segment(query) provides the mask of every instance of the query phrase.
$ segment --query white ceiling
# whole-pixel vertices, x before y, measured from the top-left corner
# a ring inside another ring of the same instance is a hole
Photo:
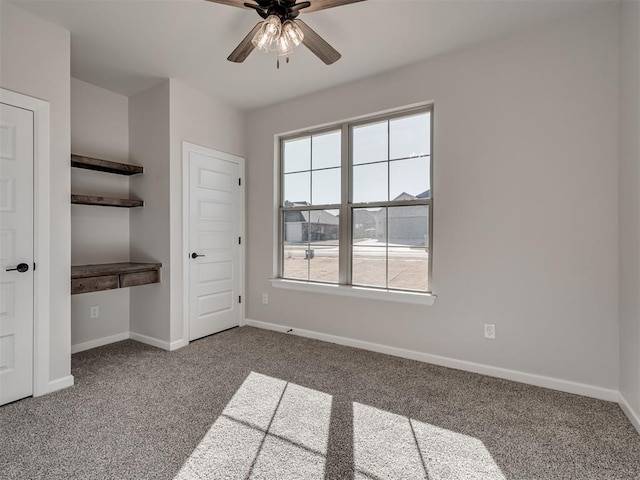
[[[448,51],[564,16],[574,15],[593,6],[598,0],[373,0],[302,15],[303,20],[343,54],[342,60],[328,67],[302,46],[296,49],[289,64],[276,69],[275,54],[267,55],[254,51],[242,65],[229,62],[225,58],[260,19],[255,12],[199,0],[14,0],[14,4],[70,31],[72,76],[85,81],[128,96],[139,92],[165,78],[180,79],[242,109],[252,109],[400,67]]]

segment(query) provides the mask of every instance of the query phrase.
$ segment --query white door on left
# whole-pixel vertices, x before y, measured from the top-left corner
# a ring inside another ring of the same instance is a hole
[[[5,104],[0,104],[0,405],[33,395],[33,298],[34,293],[33,262],[33,161],[34,157],[33,112]]]

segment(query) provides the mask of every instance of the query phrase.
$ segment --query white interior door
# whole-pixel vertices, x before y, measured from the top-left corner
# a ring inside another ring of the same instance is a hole
[[[0,104],[0,405],[29,396],[33,393],[33,297],[34,293],[33,260],[33,112],[4,104]]]
[[[210,149],[185,144],[185,159],[188,163],[189,181],[188,267],[189,271],[189,340],[194,340],[236,326],[240,325],[242,285],[241,239],[243,231],[243,217],[241,195],[242,160]]]

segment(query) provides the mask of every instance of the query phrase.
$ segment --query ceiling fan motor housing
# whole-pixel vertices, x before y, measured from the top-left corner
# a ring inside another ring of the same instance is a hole
[[[255,8],[258,14],[264,19],[272,15],[278,16],[282,22],[294,19],[299,16],[300,10],[309,6],[309,2],[301,2],[296,5],[296,0],[254,0],[256,4],[245,3],[245,5]]]

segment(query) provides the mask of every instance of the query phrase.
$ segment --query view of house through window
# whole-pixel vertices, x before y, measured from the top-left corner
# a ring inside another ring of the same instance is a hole
[[[431,163],[431,130],[432,112],[430,107],[361,122],[340,124],[335,127],[281,139],[280,226],[280,276],[286,279],[424,292],[429,292],[430,255]]]

